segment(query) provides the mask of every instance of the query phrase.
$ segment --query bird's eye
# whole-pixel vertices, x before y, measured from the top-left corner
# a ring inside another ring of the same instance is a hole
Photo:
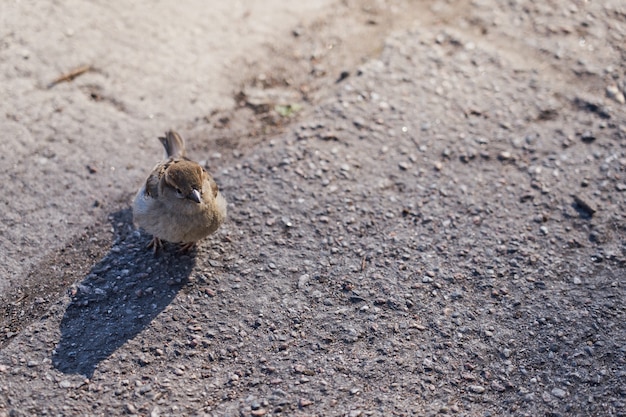
[[[178,188],[175,189],[177,196],[177,197],[182,198],[183,196],[183,195],[182,191]]]

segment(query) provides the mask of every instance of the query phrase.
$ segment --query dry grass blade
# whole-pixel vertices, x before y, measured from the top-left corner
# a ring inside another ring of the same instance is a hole
[[[84,65],[73,69],[70,71],[58,77],[50,83],[48,84],[47,88],[49,89],[60,83],[72,81],[75,78],[93,69],[91,65]]]

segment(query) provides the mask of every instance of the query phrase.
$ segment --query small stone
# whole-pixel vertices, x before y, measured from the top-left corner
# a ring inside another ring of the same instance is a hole
[[[502,161],[506,161],[511,159],[512,158],[512,154],[511,153],[507,151],[504,151],[499,154],[498,159]]]
[[[298,280],[298,288],[301,289],[305,288],[310,280],[310,278],[309,274],[304,274],[300,276]]]
[[[587,216],[591,217],[597,210],[596,206],[587,198],[581,195],[572,195],[572,197],[577,208],[578,208]]]
[[[591,132],[589,131],[585,131],[581,136],[581,140],[585,143],[591,143],[595,141],[596,140],[596,136]]]
[[[485,392],[485,388],[483,386],[477,385],[471,385],[468,387],[470,391],[474,393],[481,394]]]
[[[410,168],[410,164],[406,162],[400,162],[398,165],[401,170],[405,171],[409,169]]]
[[[619,89],[616,85],[613,84],[606,87],[606,95],[613,100],[621,104],[625,104],[626,103],[626,99],[624,95]]]
[[[139,387],[138,388],[135,392],[136,394],[143,395],[152,391],[152,386],[151,384],[147,384]]]
[[[325,132],[320,135],[320,139],[327,141],[338,141],[339,139],[339,135],[338,133],[333,131],[328,131],[330,132]]]
[[[209,259],[208,262],[212,267],[218,268],[223,267],[223,265],[220,261],[212,259]]]
[[[561,399],[565,397],[566,397],[567,394],[565,390],[558,388],[554,388],[551,392],[551,393],[554,397],[561,398]]]
[[[313,401],[312,401],[308,399],[301,398],[299,401],[299,406],[301,407],[305,407],[309,406],[313,404]]]
[[[549,231],[547,227],[545,226],[541,226],[540,228],[540,232],[544,235],[548,235]]]
[[[267,410],[263,408],[259,408],[251,411],[251,415],[254,416],[264,416],[267,412]]]
[[[366,128],[367,126],[365,119],[363,119],[363,118],[358,116],[353,119],[353,123],[356,127],[360,129],[362,128]]]
[[[307,368],[304,365],[298,364],[294,366],[294,371],[297,373],[305,375],[311,376],[315,374],[315,372]]]
[[[68,380],[63,380],[59,382],[59,386],[62,388],[66,388],[64,389],[70,388],[72,387],[72,383]]]
[[[137,413],[137,409],[136,408],[133,404],[129,403],[128,402],[125,406],[127,413],[131,414],[135,414]]]
[[[491,384],[491,389],[497,392],[503,392],[507,389],[497,381],[493,381]]]

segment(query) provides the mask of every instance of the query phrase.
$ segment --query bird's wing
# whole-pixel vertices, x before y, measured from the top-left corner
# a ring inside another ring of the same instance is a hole
[[[219,189],[218,186],[210,174],[208,174],[205,170],[206,175],[207,175],[211,190],[214,197],[216,197],[218,193]]]
[[[147,195],[153,198],[157,197],[159,193],[159,185],[160,181],[164,174],[167,168],[172,162],[172,160],[168,160],[167,162],[163,163],[159,163],[153,170],[149,176],[146,181],[145,188]]]

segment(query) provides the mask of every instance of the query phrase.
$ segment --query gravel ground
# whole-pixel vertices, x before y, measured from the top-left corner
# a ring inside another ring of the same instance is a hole
[[[389,35],[379,56],[348,69],[282,132],[250,148],[207,161],[230,204],[229,222],[191,254],[180,256],[172,245],[154,259],[144,247],[150,237],[134,230],[128,206],[133,190],[128,190],[107,222],[96,223],[46,262],[49,270],[37,273],[67,281],[68,293],[47,303],[45,314],[12,336],[0,353],[0,415],[217,415],[258,416],[293,415],[626,416],[625,166],[626,114],[622,93],[626,88],[625,60],[626,10],[618,1],[602,4],[538,3],[520,0],[505,4],[479,0],[453,20],[448,12],[455,2],[437,2],[429,11],[442,19]],[[250,111],[249,94],[241,104]]]

